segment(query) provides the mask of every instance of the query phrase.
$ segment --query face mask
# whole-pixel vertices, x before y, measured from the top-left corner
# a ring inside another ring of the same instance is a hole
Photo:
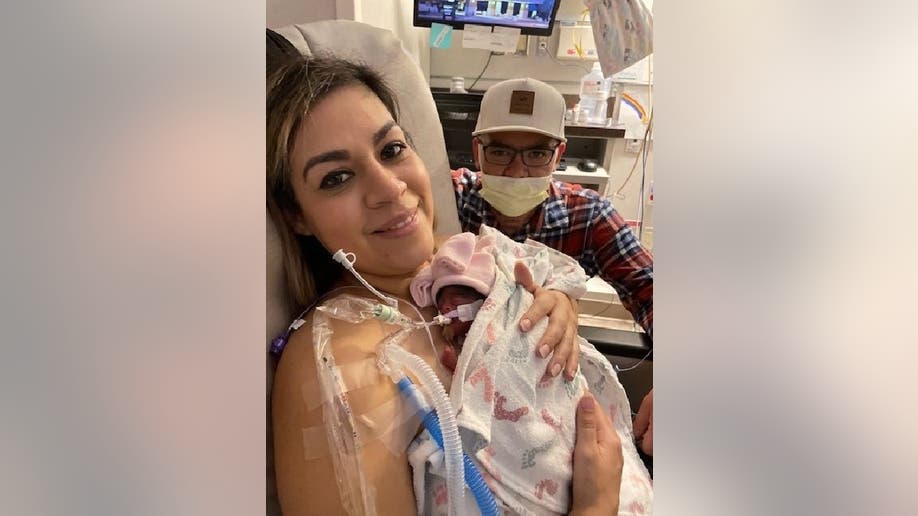
[[[550,175],[544,177],[522,178],[514,178],[482,174],[480,176],[482,183],[481,195],[486,200],[498,211],[506,216],[515,217],[525,213],[538,205],[548,197],[547,190],[551,180]]]

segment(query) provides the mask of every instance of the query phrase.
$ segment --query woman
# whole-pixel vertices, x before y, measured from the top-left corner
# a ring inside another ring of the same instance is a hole
[[[342,249],[356,256],[355,268],[370,285],[390,295],[408,299],[411,279],[434,252],[433,202],[428,173],[411,146],[410,138],[398,125],[394,96],[370,69],[335,59],[310,58],[288,62],[269,72],[267,84],[267,172],[268,208],[281,236],[290,297],[304,309],[324,294],[326,299],[346,293],[374,298],[330,258],[329,250]],[[315,313],[308,311],[303,329],[293,333],[282,355],[274,381],[272,405],[277,483],[282,507],[286,514],[342,514],[344,509],[324,428],[316,376],[312,324]],[[366,436],[359,453],[364,476],[375,495],[375,509],[378,514],[408,514],[416,512],[410,473],[403,445],[420,430],[416,418],[399,425],[389,407],[398,405],[397,387],[372,370],[377,379],[363,377],[359,385],[348,392],[351,410],[363,421],[362,435]],[[617,481],[607,481],[616,473],[615,432],[604,431],[602,412],[583,412],[594,424],[584,424],[585,439],[578,434],[575,475],[590,491],[574,495],[574,512],[588,514],[595,509],[608,511],[617,500]],[[365,364],[375,356],[375,346],[389,332],[380,324],[368,322],[360,324],[334,324],[333,354],[338,364]],[[533,288],[536,300],[526,317],[533,321],[550,313],[549,340],[556,341],[577,318],[565,295]],[[440,332],[433,332],[433,350],[424,332],[415,332],[403,345],[435,368],[443,384],[449,386],[448,373],[435,362],[444,345]],[[569,343],[561,343],[548,367],[576,358]],[[432,306],[417,314],[407,303],[399,304],[404,315],[429,320],[436,314]]]

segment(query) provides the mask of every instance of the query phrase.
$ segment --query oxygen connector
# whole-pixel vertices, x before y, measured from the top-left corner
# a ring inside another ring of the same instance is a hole
[[[435,325],[448,325],[452,321],[449,317],[439,314],[430,321],[414,321],[403,314],[396,308],[386,305],[380,304],[376,304],[372,311],[372,316],[377,319],[385,323],[399,326],[408,329],[417,329]]]

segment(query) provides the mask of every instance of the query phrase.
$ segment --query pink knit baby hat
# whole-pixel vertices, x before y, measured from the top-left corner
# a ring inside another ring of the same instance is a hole
[[[444,243],[435,255],[430,265],[421,270],[410,285],[410,291],[415,302],[420,307],[435,305],[436,295],[442,287],[450,285],[462,285],[470,287],[487,297],[496,278],[496,266],[494,258],[490,253],[491,241],[485,237],[480,243],[474,234],[466,232],[451,237]]]

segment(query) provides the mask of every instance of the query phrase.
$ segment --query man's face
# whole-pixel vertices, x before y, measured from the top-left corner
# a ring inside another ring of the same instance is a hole
[[[498,132],[476,137],[473,141],[473,151],[476,163],[481,172],[488,175],[503,176],[515,178],[542,177],[548,176],[555,170],[566,148],[565,144],[547,136],[536,133],[526,132]],[[507,165],[495,164],[490,161],[499,161],[501,157],[505,158],[512,155],[516,151],[528,151],[526,160],[521,152],[516,152],[511,161]],[[545,165],[533,165],[542,155],[551,155]],[[529,161],[529,165],[523,161]]]

